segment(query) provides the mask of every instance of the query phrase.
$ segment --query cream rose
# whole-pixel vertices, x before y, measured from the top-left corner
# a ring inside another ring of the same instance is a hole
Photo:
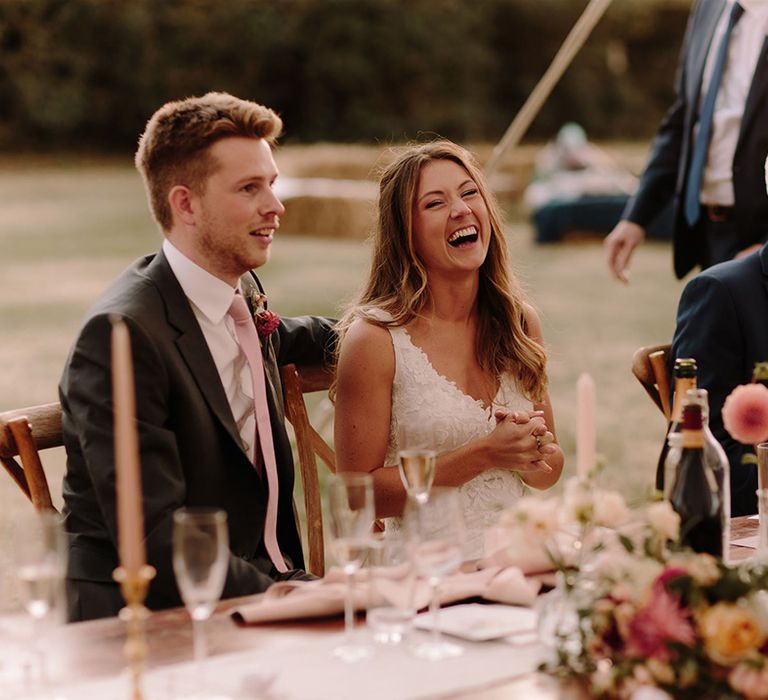
[[[649,525],[656,534],[665,539],[676,541],[679,536],[680,518],[667,501],[661,501],[649,505],[646,510],[646,518]]]
[[[728,677],[728,682],[733,689],[744,696],[748,700],[768,700],[768,665],[761,668],[755,668],[746,664],[738,664],[730,673]]]
[[[620,493],[613,491],[598,491],[595,495],[593,509],[593,517],[595,524],[607,527],[614,528],[627,521],[629,517],[629,510],[623,497]]]
[[[708,586],[713,584],[719,579],[721,574],[716,559],[711,555],[704,553],[697,554],[688,552],[681,552],[671,556],[668,561],[668,565],[672,567],[679,567],[685,569],[696,582],[699,586]]]
[[[565,485],[563,501],[563,506],[566,522],[581,524],[588,524],[593,522],[594,518],[594,509],[595,505],[593,492],[588,484],[577,478],[572,478]]]
[[[543,499],[529,496],[521,498],[512,508],[504,512],[500,518],[499,523],[500,527],[518,530],[521,534],[523,539],[529,544],[540,544],[551,537],[557,532],[559,524],[558,519],[559,503],[557,499]]]

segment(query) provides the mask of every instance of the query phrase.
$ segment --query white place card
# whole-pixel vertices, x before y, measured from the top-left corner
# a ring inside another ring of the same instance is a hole
[[[535,640],[536,622],[536,614],[531,608],[503,605],[491,605],[472,603],[448,607],[440,610],[439,625],[441,632],[473,641],[484,641],[519,635],[524,635]],[[431,630],[433,619],[429,611],[416,616],[415,625],[418,629]]]

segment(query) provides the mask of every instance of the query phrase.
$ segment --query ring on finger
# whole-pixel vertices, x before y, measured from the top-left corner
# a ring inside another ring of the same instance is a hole
[[[536,442],[536,446],[537,450],[540,450],[543,444],[540,436],[538,435],[534,435],[535,440]]]

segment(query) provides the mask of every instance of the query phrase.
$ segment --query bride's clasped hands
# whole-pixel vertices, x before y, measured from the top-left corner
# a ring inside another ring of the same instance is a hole
[[[547,456],[556,454],[557,450],[555,436],[547,427],[542,410],[508,412],[503,410],[497,410],[494,415],[496,422],[495,429],[482,439],[493,463],[521,473],[522,478],[531,473],[550,474],[554,471],[546,461]]]

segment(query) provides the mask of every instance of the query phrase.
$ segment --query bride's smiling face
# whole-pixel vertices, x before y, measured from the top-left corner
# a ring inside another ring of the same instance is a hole
[[[454,271],[479,269],[486,257],[490,238],[490,221],[487,207],[478,187],[465,169],[452,160],[440,159],[428,162],[421,170],[413,206],[413,244],[419,258],[428,270]]]

